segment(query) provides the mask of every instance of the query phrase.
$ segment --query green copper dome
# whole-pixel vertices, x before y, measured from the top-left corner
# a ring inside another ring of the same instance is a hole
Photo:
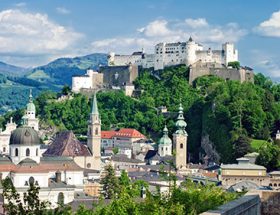
[[[25,126],[23,126],[14,130],[11,135],[10,140],[10,144],[23,145],[36,145],[40,144],[40,139],[37,133],[33,128]]]
[[[165,124],[165,128],[163,130],[163,136],[160,138],[159,143],[161,145],[172,145],[172,141],[168,136],[168,130]]]
[[[30,112],[35,112],[36,109],[34,104],[33,101],[32,90],[30,90],[29,101],[29,103],[27,105],[27,111]]]
[[[184,119],[183,110],[182,104],[180,103],[178,115],[176,123],[177,130],[176,133],[186,134],[185,127],[186,129],[187,124]]]
[[[34,103],[32,102],[31,104],[30,101],[27,105],[27,111],[30,112],[35,112],[35,108],[36,110]]]

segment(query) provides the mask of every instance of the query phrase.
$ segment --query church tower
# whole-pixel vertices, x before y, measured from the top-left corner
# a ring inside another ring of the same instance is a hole
[[[88,146],[94,158],[96,158],[100,159],[101,139],[101,121],[99,115],[97,103],[96,94],[95,92],[92,102],[92,106],[91,109],[90,118],[88,124],[87,142],[87,146]]]
[[[177,129],[175,133],[173,135],[173,149],[175,152],[175,164],[177,169],[181,169],[187,166],[187,139],[188,135],[185,129],[187,125],[188,124],[184,121],[183,110],[182,104],[180,103],[179,109],[179,113],[177,119],[176,125]]]
[[[39,121],[36,117],[36,110],[35,106],[33,102],[32,90],[30,88],[29,101],[26,108],[25,114],[22,119],[26,121],[26,125],[32,128],[36,131],[39,131]]]
[[[168,130],[166,126],[166,124],[163,130],[163,135],[159,141],[158,150],[159,155],[162,157],[167,156],[171,156],[172,154],[172,142],[170,138],[168,136]]]

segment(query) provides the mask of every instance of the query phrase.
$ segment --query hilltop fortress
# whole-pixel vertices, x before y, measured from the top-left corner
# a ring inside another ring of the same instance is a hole
[[[143,51],[135,52],[131,55],[118,55],[111,52],[108,56],[108,65],[100,67],[99,72],[89,71],[83,76],[77,76],[72,78],[72,87],[74,92],[78,92],[83,88],[96,88],[96,85],[102,85],[111,88],[116,89],[116,87],[125,89],[127,95],[131,95],[134,88],[132,83],[139,75],[138,68],[151,69],[158,71],[162,70],[166,67],[181,65],[185,65],[189,67],[189,83],[191,84],[197,78],[206,75],[215,75],[227,80],[236,80],[242,82],[247,81],[254,82],[254,77],[253,70],[248,67],[232,68],[229,63],[238,61],[238,50],[236,50],[233,43],[226,42],[222,45],[220,50],[213,50],[209,48],[205,51],[203,46],[195,41],[190,37],[187,42],[165,43],[160,43],[155,46],[153,54],[148,54]]]
[[[168,66],[172,66],[182,64],[189,66],[198,61],[205,63],[213,62],[215,63],[227,65],[230,62],[238,61],[238,51],[234,48],[234,44],[228,43],[222,44],[222,50],[212,50],[210,47],[208,50],[204,50],[203,46],[195,41],[190,37],[187,42],[167,43],[160,43],[156,45],[154,50],[154,54],[146,54],[142,51],[143,52],[135,52],[131,55],[115,55],[114,53],[110,53],[108,59],[108,66],[120,66],[124,65],[135,64],[144,68],[154,68],[154,70],[161,70]]]

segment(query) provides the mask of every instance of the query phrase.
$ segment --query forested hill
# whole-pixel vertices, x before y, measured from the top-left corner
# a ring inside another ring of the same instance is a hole
[[[184,66],[166,68],[160,75],[160,81],[145,70],[135,82],[136,87],[144,91],[138,99],[127,97],[120,91],[99,92],[97,98],[102,120],[102,129],[106,129],[122,127],[134,127],[157,141],[166,122],[169,129],[170,137],[175,128],[174,124],[179,103],[181,98],[184,107],[185,117],[188,124],[187,128],[188,134],[188,148],[192,161],[198,161],[199,155],[207,152],[210,156],[219,157],[221,162],[232,162],[235,158],[239,157],[252,150],[249,144],[251,140],[258,139],[266,140],[270,137],[275,135],[276,130],[280,128],[280,85],[275,84],[261,74],[255,75],[255,84],[249,83],[241,83],[234,81],[225,81],[217,77],[211,76],[202,77],[196,80],[193,87],[188,84],[188,69]],[[85,96],[75,95],[74,99],[61,102],[56,102],[56,93],[45,92],[36,99],[36,104],[43,126],[50,125],[60,128],[72,130],[79,134],[86,133],[88,117],[90,108],[89,100]],[[165,117],[161,114],[157,115],[156,107],[166,105],[171,114]],[[212,144],[212,149],[204,148]],[[6,121],[10,114],[5,114]]]
[[[107,64],[107,55],[105,54],[94,53],[89,55],[79,57],[71,58],[60,58],[55,60],[51,62],[46,65],[35,68],[30,70],[21,68],[3,63],[0,62],[0,115],[10,110],[14,110],[23,107],[28,100],[29,91],[32,87],[35,97],[36,96],[46,90],[60,91],[62,87],[66,84],[71,86],[71,79],[73,75],[79,75],[84,74],[88,68],[96,69],[100,65]]]

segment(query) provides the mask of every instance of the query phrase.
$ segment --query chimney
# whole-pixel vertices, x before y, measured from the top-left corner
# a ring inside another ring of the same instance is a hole
[[[54,174],[56,175],[55,180],[56,184],[57,183],[61,182],[61,173],[62,172],[58,171]]]

